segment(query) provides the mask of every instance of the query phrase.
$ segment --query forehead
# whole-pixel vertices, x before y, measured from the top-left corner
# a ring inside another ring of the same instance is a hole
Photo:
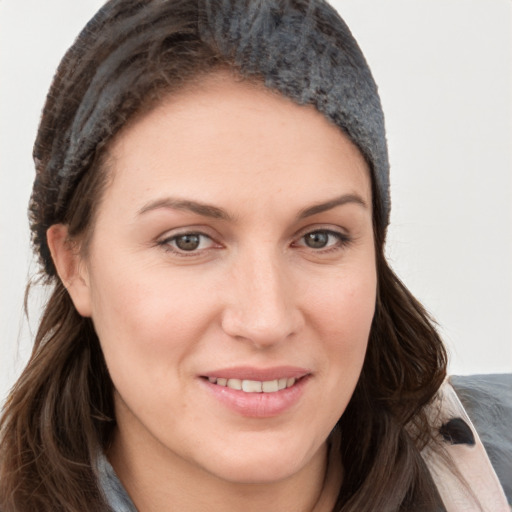
[[[359,150],[343,133],[312,106],[301,106],[257,83],[238,80],[224,72],[207,77],[192,87],[166,97],[152,109],[137,118],[123,129],[114,140],[109,150],[112,159],[115,182],[128,193],[129,185],[138,187],[138,196],[156,194],[159,188],[176,188],[179,193],[201,195],[198,199],[210,201],[224,195],[227,183],[238,188],[241,196],[296,193],[298,189],[309,188],[320,195],[334,192],[340,188],[351,189],[340,192],[359,192],[370,204],[369,168]]]

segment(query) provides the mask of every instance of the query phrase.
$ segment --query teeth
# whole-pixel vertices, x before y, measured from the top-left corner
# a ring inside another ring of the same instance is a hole
[[[262,392],[262,381],[244,380],[242,382],[242,390],[245,392],[253,393],[258,392],[258,393]]]
[[[241,390],[248,393],[273,393],[290,387],[294,385],[297,379],[293,378],[283,378],[270,381],[265,381],[243,380],[234,378],[230,379],[222,378],[208,377],[208,381],[223,387],[228,387],[235,390]]]
[[[227,387],[228,387],[235,390],[242,390],[242,381],[239,379],[229,379],[227,382]]]
[[[276,392],[278,391],[278,380],[275,380],[271,381],[266,381],[262,382],[262,391],[267,393]]]

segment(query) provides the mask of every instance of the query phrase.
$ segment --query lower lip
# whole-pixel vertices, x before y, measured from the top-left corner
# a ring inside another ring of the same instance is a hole
[[[294,406],[299,400],[303,393],[309,377],[305,376],[300,379],[291,387],[276,392],[268,393],[248,393],[211,383],[205,379],[200,379],[212,395],[223,404],[240,415],[253,418],[269,418],[282,414]]]

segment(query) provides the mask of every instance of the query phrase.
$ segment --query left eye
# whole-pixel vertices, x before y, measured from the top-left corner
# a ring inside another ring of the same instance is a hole
[[[323,249],[335,246],[336,245],[341,245],[343,241],[343,235],[337,232],[326,230],[318,230],[307,233],[301,237],[299,245],[303,245],[313,249]]]
[[[163,244],[172,246],[171,247],[180,251],[189,252],[207,248],[211,246],[213,242],[211,238],[206,235],[199,233],[184,233],[168,238],[162,242]]]

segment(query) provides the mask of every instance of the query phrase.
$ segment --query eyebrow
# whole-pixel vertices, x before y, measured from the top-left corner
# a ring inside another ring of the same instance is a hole
[[[150,211],[162,208],[165,208],[190,211],[199,215],[212,218],[224,220],[232,220],[232,217],[223,209],[205,203],[189,200],[185,200],[169,197],[160,199],[148,203],[139,210],[138,214],[142,215]]]
[[[361,206],[367,210],[368,206],[364,200],[358,195],[354,194],[345,194],[325,202],[319,203],[304,209],[297,215],[299,220],[330,210],[338,206],[341,206],[347,204],[357,204]]]
[[[229,221],[233,221],[235,219],[224,210],[218,207],[197,201],[166,197],[168,198],[159,199],[149,202],[138,211],[138,215],[142,215],[150,211],[162,208],[190,211],[199,215],[212,218]],[[298,220],[306,218],[332,209],[336,207],[351,203],[358,204],[364,208],[368,208],[366,202],[359,196],[355,194],[346,194],[327,201],[310,206],[300,211],[297,217]]]

